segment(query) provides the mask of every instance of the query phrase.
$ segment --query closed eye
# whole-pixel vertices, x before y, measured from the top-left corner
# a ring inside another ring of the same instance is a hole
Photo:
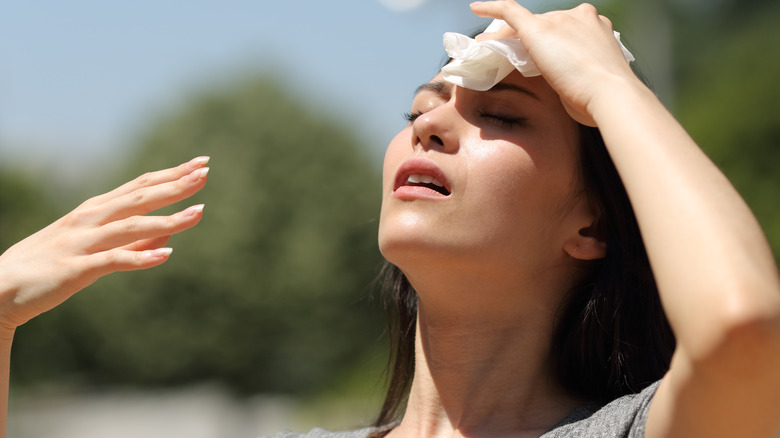
[[[421,111],[415,111],[413,112],[406,112],[403,114],[403,118],[409,123],[413,123],[417,118],[423,114]]]
[[[524,125],[527,121],[527,118],[517,117],[513,117],[496,114],[488,113],[482,111],[478,111],[479,116],[488,120],[495,125],[501,128],[512,128]]]

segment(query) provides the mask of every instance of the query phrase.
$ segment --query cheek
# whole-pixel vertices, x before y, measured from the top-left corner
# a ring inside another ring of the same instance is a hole
[[[507,215],[516,209],[516,204],[523,204],[529,190],[533,190],[534,179],[537,175],[535,163],[525,150],[515,145],[499,145],[484,146],[469,150],[468,168],[466,173],[468,177],[464,192],[464,199],[471,203],[480,204],[481,208],[474,208],[476,212],[484,212],[485,216]]]
[[[389,144],[386,150],[383,163],[383,203],[392,190],[392,187],[394,183],[395,173],[404,158],[404,153],[408,154],[411,147],[408,140],[411,134],[409,128],[405,128],[394,137]]]
[[[386,150],[383,165],[382,202],[380,213],[378,236],[380,248],[381,251],[385,243],[388,239],[388,234],[392,235],[391,229],[389,230],[388,222],[392,222],[388,217],[388,207],[389,199],[392,194],[394,185],[395,173],[404,158],[404,150],[408,153],[409,147],[406,140],[410,137],[409,129],[404,129],[395,136],[391,141]]]
[[[555,229],[556,214],[562,201],[569,192],[571,179],[566,166],[561,166],[560,158],[536,153],[531,149],[508,143],[501,143],[488,147],[476,148],[470,153],[467,190],[464,198],[465,210],[471,212],[472,226],[483,230],[486,241],[503,242],[510,246],[535,246],[542,243],[549,231]]]

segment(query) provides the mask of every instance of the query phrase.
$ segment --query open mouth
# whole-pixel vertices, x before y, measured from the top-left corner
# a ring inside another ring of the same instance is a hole
[[[428,175],[420,174],[412,174],[408,176],[406,181],[404,185],[411,186],[424,187],[437,192],[445,196],[449,196],[450,193],[441,182],[432,176]]]
[[[393,189],[395,196],[405,199],[441,199],[450,196],[452,192],[450,184],[447,177],[440,167],[432,160],[424,158],[412,158],[403,162],[396,173]]]

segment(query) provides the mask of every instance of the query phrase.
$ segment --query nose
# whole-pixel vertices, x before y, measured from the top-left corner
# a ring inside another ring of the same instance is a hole
[[[436,107],[418,116],[413,123],[412,130],[412,145],[421,147],[426,150],[435,149],[445,152],[451,152],[457,149],[458,145],[458,137],[455,129],[459,115],[452,102],[447,102]]]

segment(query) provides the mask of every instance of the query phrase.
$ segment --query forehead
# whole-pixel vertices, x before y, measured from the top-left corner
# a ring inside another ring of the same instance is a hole
[[[468,92],[489,94],[490,91],[508,90],[508,89],[524,93],[543,103],[548,103],[562,108],[559,97],[542,76],[530,77],[525,77],[519,71],[515,70],[498,84],[492,88],[487,92],[480,92],[471,90],[467,90]],[[417,88],[416,94],[424,91],[428,91],[443,95],[445,94],[449,95],[453,93],[457,90],[466,90],[444,80],[440,72],[427,83]]]

